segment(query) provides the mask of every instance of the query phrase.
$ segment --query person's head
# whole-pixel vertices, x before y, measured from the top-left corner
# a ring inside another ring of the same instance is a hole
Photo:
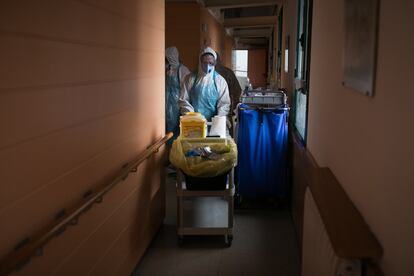
[[[179,64],[179,56],[178,49],[175,47],[170,47],[166,49],[165,54],[166,62],[168,62],[168,64],[174,66],[178,66]]]
[[[216,63],[216,57],[217,57],[215,52],[212,48],[208,47],[207,46],[202,52],[200,56],[200,62],[201,68],[203,71],[203,72],[208,74],[209,73],[214,70],[214,67]]]

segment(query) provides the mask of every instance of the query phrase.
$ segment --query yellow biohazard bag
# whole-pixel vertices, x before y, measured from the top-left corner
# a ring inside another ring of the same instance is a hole
[[[232,138],[201,138],[185,139],[178,137],[173,143],[169,158],[172,164],[177,168],[182,170],[187,175],[194,177],[213,177],[221,175],[232,169],[237,164],[237,146]]]

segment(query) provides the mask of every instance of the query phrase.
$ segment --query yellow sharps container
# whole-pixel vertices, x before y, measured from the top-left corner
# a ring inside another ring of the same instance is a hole
[[[207,134],[207,122],[205,118],[201,113],[197,112],[187,112],[185,116],[180,116],[180,137],[183,138],[205,138]]]

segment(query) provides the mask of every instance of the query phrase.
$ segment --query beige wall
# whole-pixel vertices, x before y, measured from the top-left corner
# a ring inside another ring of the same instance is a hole
[[[164,0],[101,1],[97,0],[63,1],[43,0],[8,0],[0,4],[0,212],[0,256],[4,256],[20,241],[48,224],[60,209],[69,208],[81,199],[84,193],[108,181],[127,162],[164,134]],[[69,228],[64,234],[53,240],[44,248],[44,256],[36,258],[18,274],[25,275],[82,275],[88,273],[99,275],[128,275],[150,241],[163,216],[163,191],[161,187],[161,151],[106,196],[103,203],[95,206],[80,218],[79,225]]]
[[[314,0],[313,17],[309,117],[308,147],[320,166],[329,166],[364,217],[383,246],[385,252],[381,264],[386,275],[395,276],[414,275],[414,267],[412,260],[414,253],[414,199],[413,144],[414,139],[413,108],[414,96],[411,82],[414,57],[411,50],[413,43],[412,13],[414,6],[412,2],[401,0],[394,1],[386,0],[380,1],[377,69],[375,97],[370,98],[342,86],[342,48],[344,44],[343,22],[344,6],[343,1]]]
[[[182,62],[191,70],[196,70],[198,66],[198,58],[201,46],[200,43],[200,19],[201,9],[199,3],[188,3],[166,2],[165,7],[165,47],[177,46]]]

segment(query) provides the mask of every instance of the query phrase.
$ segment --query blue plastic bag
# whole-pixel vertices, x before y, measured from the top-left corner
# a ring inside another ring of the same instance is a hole
[[[242,105],[239,113],[238,146],[239,154],[237,171],[238,173],[238,191],[240,195],[247,197],[273,197],[284,198],[287,194],[287,154],[288,134],[287,111],[258,110],[244,109]]]

